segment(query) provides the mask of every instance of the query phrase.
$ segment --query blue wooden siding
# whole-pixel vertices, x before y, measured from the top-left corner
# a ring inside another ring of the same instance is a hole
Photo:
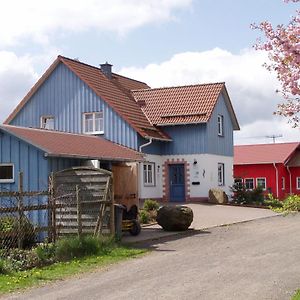
[[[36,148],[4,132],[0,132],[0,163],[12,163],[14,166],[14,183],[0,183],[0,191],[17,191],[19,183],[19,172],[23,171],[23,187],[24,191],[38,191],[47,190],[48,186],[48,164],[43,152]],[[27,215],[33,224],[42,226],[47,225],[47,211],[32,211],[27,213]],[[24,205],[31,204],[39,204],[47,202],[47,196],[40,196],[35,198],[23,197]],[[8,206],[16,202],[16,198],[1,198],[1,206]]]
[[[73,167],[81,166],[81,160],[77,159],[62,158],[50,157],[48,159],[48,173],[49,175],[52,171],[54,173],[59,171]]]
[[[40,117],[43,115],[49,115],[54,116],[55,130],[77,133],[82,133],[83,121],[83,112],[103,111],[104,115],[104,137],[107,139],[122,145],[135,149],[138,147],[136,131],[125,121],[109,106],[101,99],[78,77],[65,66],[61,63],[53,72],[50,76],[32,97],[17,115],[9,124],[14,125],[28,127],[40,127]]]
[[[220,95],[215,108],[209,121],[207,125],[207,137],[208,135],[207,144],[207,153],[216,154],[216,155],[233,156],[233,127],[229,112],[224,101],[223,95]],[[218,121],[217,119],[219,114],[223,115],[224,125],[224,132],[223,136],[218,136]]]
[[[162,130],[168,134],[172,138],[172,142],[161,142],[155,141],[150,145],[142,149],[142,152],[149,154],[168,155],[191,154],[202,154],[206,153],[227,156],[233,156],[233,127],[231,119],[222,95],[220,95],[215,108],[212,114],[211,118],[207,124],[182,125],[168,126],[162,127]],[[219,114],[224,116],[224,136],[218,136],[218,122],[217,118]],[[139,146],[147,142],[147,140],[139,138]]]

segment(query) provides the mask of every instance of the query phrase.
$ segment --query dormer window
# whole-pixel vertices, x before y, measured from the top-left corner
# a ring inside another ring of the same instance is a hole
[[[217,121],[218,123],[218,134],[219,136],[223,136],[224,134],[224,119],[223,115],[218,115]]]
[[[104,132],[103,112],[94,112],[90,113],[84,113],[83,116],[83,132],[87,134],[103,134]]]
[[[55,130],[54,129],[54,117],[52,116],[41,116],[41,123],[40,127],[43,129]]]

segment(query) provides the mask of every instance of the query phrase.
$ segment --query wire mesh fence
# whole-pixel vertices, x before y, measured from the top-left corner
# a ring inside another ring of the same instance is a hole
[[[85,169],[76,170],[77,174],[73,169],[50,176],[49,181],[49,189],[46,191],[23,191],[22,184],[22,173],[19,174],[19,190],[14,192],[8,191],[0,191],[0,248],[3,256],[6,249],[17,248],[28,248],[32,246],[36,243],[45,241],[54,242],[59,238],[63,236],[90,234],[97,235],[114,233],[113,196],[112,179],[109,173],[102,173],[98,171]]]

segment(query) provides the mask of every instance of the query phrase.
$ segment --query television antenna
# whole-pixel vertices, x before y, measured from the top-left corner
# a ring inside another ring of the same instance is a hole
[[[268,138],[272,138],[273,139],[273,143],[276,143],[276,138],[280,138],[284,136],[282,134],[276,135],[272,134],[274,135],[268,135],[264,137]]]

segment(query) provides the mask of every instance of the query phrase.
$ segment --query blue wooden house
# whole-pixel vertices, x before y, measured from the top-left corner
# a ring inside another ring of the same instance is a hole
[[[149,198],[167,201],[201,201],[207,199],[209,188],[220,187],[229,193],[228,186],[232,185],[233,151],[233,131],[240,129],[224,83],[204,84],[166,88],[152,89],[145,83],[112,73],[112,65],[107,63],[96,67],[85,64],[79,61],[59,56],[0,127],[0,190],[16,190],[18,184],[16,174],[23,170],[26,190],[43,190],[47,186],[49,173],[71,167],[91,163],[98,167],[112,169],[114,165],[132,163],[137,169],[138,193],[140,200]]]

